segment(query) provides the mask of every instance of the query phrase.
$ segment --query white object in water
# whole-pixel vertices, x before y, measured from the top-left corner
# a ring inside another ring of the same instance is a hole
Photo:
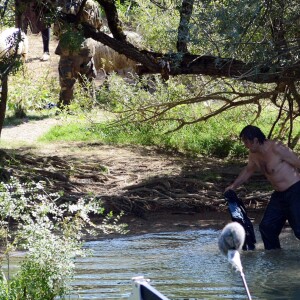
[[[138,276],[140,277],[133,277],[132,279],[133,283],[132,284],[132,291],[129,297],[129,300],[170,300],[162,294],[149,284],[150,280],[146,279],[142,276]]]
[[[239,251],[241,250],[245,240],[245,231],[242,225],[237,222],[232,222],[228,224],[227,224],[222,231],[218,241],[218,245],[221,252],[225,255],[227,255],[229,250],[235,250]]]
[[[222,253],[227,256],[229,262],[240,274],[249,300],[252,300],[245,277],[241,261],[240,256],[239,250],[241,250],[245,240],[245,232],[244,228],[238,222],[233,222],[226,225],[222,231],[218,241],[219,248]]]

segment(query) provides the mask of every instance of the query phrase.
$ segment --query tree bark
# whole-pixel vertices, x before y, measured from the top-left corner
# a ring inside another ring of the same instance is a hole
[[[101,5],[105,12],[108,24],[108,26],[113,36],[118,40],[122,41],[126,41],[126,36],[123,31],[122,29],[122,25],[118,17],[118,15],[115,4],[113,0],[97,0],[97,2]]]
[[[193,8],[194,0],[183,0],[182,5],[180,11],[180,21],[178,29],[178,30],[177,51],[180,52],[187,53],[188,51],[187,43],[189,38],[189,26],[190,20],[193,10]]]
[[[0,111],[0,137],[1,135],[5,117],[6,109],[8,94],[8,76],[3,76],[1,79],[1,94]]]

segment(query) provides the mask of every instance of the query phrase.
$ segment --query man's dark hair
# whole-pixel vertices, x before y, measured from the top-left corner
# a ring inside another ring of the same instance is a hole
[[[248,126],[244,127],[239,136],[241,138],[239,139],[244,139],[252,141],[255,139],[253,138],[257,138],[259,143],[262,144],[263,144],[266,139],[266,137],[262,131],[261,130],[261,129],[255,126],[250,125],[246,125]]]

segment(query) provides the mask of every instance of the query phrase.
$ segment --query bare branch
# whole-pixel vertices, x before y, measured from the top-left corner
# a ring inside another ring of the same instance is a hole
[[[273,131],[276,125],[279,121],[282,115],[283,107],[286,99],[287,87],[285,89],[284,97],[279,110],[278,115],[271,128],[268,135],[268,139],[270,139],[273,133]]]
[[[290,126],[289,126],[288,143],[288,145],[290,148],[292,140],[293,124],[293,100],[289,92],[287,95],[287,96],[289,108],[289,112],[288,114],[289,118],[289,122]]]

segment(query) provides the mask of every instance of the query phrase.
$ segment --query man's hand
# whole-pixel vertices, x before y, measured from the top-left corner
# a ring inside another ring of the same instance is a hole
[[[235,190],[236,188],[236,187],[232,182],[232,184],[225,188],[224,193],[229,190]]]

